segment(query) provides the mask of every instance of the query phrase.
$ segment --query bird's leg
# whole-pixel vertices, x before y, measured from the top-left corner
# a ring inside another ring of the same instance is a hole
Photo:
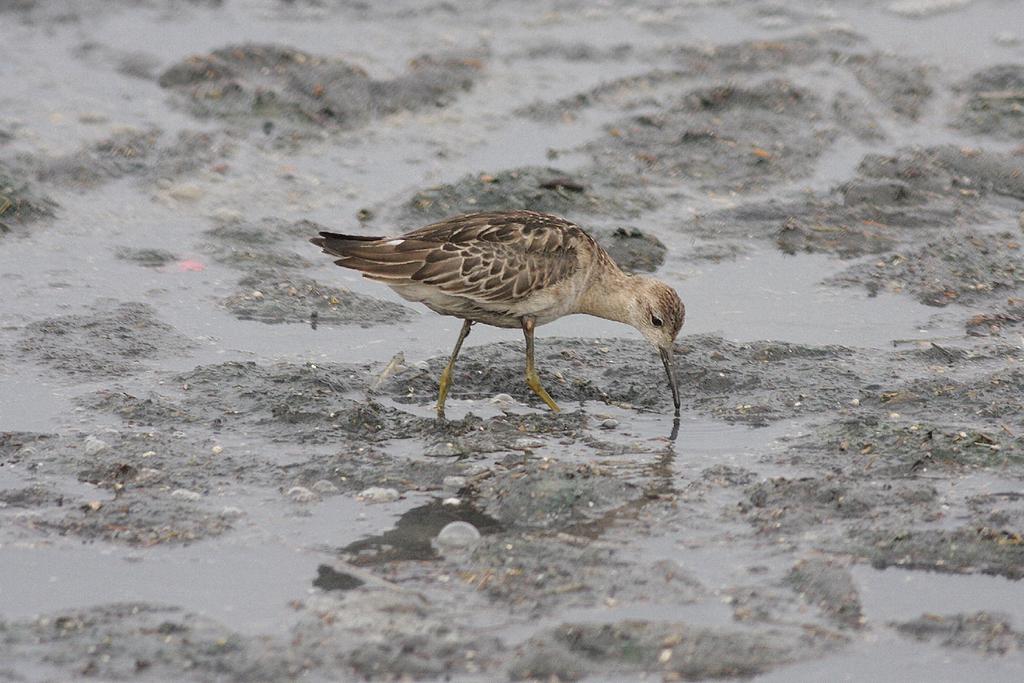
[[[436,408],[438,418],[444,418],[444,406],[448,390],[452,382],[452,375],[457,357],[464,341],[469,334],[473,322],[469,320],[464,320],[460,333],[448,363],[441,376],[439,386],[439,393]]]
[[[538,396],[555,412],[560,412],[560,408],[542,386],[538,375],[535,368],[534,357],[534,337],[535,321],[533,317],[527,316],[522,319],[522,326],[524,333],[526,344],[526,382],[533,392]]]

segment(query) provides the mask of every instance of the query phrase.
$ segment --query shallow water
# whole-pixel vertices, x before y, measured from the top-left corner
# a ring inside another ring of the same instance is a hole
[[[83,537],[36,524],[61,519],[93,501],[113,505],[119,497],[84,480],[82,459],[56,463],[45,445],[37,461],[0,460],[0,493],[42,485],[48,498],[34,507],[0,506],[0,622],[11,625],[61,611],[129,601],[178,606],[243,635],[288,641],[306,612],[289,604],[323,596],[313,585],[318,566],[335,562],[353,542],[380,537],[420,507],[447,496],[473,497],[407,475],[396,478],[401,500],[370,505],[346,488],[303,505],[285,495],[308,472],[329,474],[363,457],[348,441],[282,442],[268,435],[270,420],[222,429],[218,406],[196,404],[203,419],[167,426],[84,408],[80,399],[99,390],[184,399],[176,375],[223,362],[365,365],[361,377],[378,375],[399,352],[411,367],[448,353],[460,322],[421,310],[399,325],[268,324],[236,319],[220,302],[237,291],[243,269],[215,260],[206,231],[232,219],[309,219],[338,230],[398,232],[390,219],[415,190],[531,164],[575,171],[591,163],[585,144],[604,137],[623,116],[662,110],[668,94],[654,86],[623,103],[599,100],[553,122],[516,114],[527,105],[560,100],[619,78],[680,67],[664,50],[681,46],[703,48],[847,28],[865,38],[853,51],[890,52],[928,64],[935,90],[916,121],[895,115],[879,101],[864,98],[887,138],[867,141],[842,132],[803,177],[746,193],[708,190],[679,178],[643,181],[663,205],[629,221],[593,216],[599,226],[634,225],[665,243],[669,254],[656,274],[677,288],[688,306],[681,346],[703,359],[713,352],[686,339],[705,334],[741,345],[763,339],[810,347],[856,348],[857,357],[824,356],[864,378],[826,411],[770,419],[769,427],[750,427],[725,409],[781,392],[780,406],[808,400],[773,386],[767,361],[723,369],[721,375],[762,374],[744,386],[696,387],[677,425],[662,407],[566,400],[563,407],[586,416],[580,429],[523,434],[539,443],[449,458],[427,453],[441,436],[419,433],[365,442],[399,462],[466,468],[465,475],[516,470],[517,459],[585,468],[595,465],[648,492],[604,516],[514,533],[561,543],[560,532],[608,544],[627,561],[619,582],[633,583],[659,561],[674,561],[707,592],[688,604],[626,598],[612,605],[599,600],[611,579],[584,586],[580,603],[562,604],[559,593],[517,599],[464,588],[458,578],[478,569],[428,556],[369,566],[376,576],[429,596],[441,618],[461,626],[480,624],[504,645],[490,669],[454,671],[468,681],[503,678],[511,656],[562,623],[674,622],[755,632],[775,627],[835,630],[849,641],[837,651],[760,674],[754,680],[1021,680],[1020,653],[996,656],[903,638],[889,625],[932,613],[1007,612],[1016,631],[1024,630],[1020,581],[994,576],[870,568],[850,537],[886,516],[834,517],[773,532],[746,517],[755,481],[820,477],[823,489],[850,474],[826,459],[787,461],[788,448],[828,421],[857,417],[852,399],[912,378],[944,376],[943,363],[892,358],[892,349],[928,349],[928,341],[974,349],[963,320],[1021,293],[1020,287],[972,304],[931,308],[907,293],[833,287],[822,282],[854,263],[826,253],[784,254],[767,241],[748,240],[743,253],[720,261],[692,258],[700,241],[683,227],[694,215],[759,201],[829,192],[852,177],[865,154],[945,144],[1019,154],[1019,142],[973,135],[946,125],[960,96],[954,85],[983,66],[1024,62],[1024,14],[1012,1],[988,0],[918,19],[895,16],[885,2],[829,7],[816,3],[689,3],[631,8],[567,3],[483,6],[473,2],[454,16],[443,7],[339,8],[323,3],[228,0],[223,3],[124,3],[62,12],[46,1],[28,14],[0,9],[0,129],[0,162],[26,155],[43,162],[106,138],[122,127],[160,128],[168,141],[182,130],[224,131],[229,124],[188,115],[154,79],[124,76],[114,66],[126,53],[144,53],[155,75],[186,56],[241,42],[270,42],[351,60],[376,78],[395,78],[419,54],[455,48],[482,53],[483,75],[445,106],[393,114],[349,131],[317,132],[297,145],[275,147],[244,123],[233,130],[223,173],[204,166],[167,182],[131,175],[89,187],[39,183],[61,207],[55,219],[0,238],[0,432],[60,433],[70,444],[106,430],[151,430],[193,441],[197,463],[214,443],[240,462],[235,474],[206,475],[197,508],[215,515],[230,506],[231,530],[187,543],[132,547],[97,533]],[[112,376],[73,375],[23,353],[27,324],[89,310],[106,300],[146,302],[193,347],[140,358],[133,372]],[[971,510],[972,496],[1021,489],[1020,461],[1002,467],[930,469],[944,512],[892,513],[906,529],[955,529],[986,524],[1019,533],[1020,505],[1005,503],[1001,525]],[[864,629],[849,631],[822,615],[779,581],[796,562],[821,552],[848,567],[866,619]],[[827,101],[838,91],[862,91],[855,77],[826,58],[761,73],[695,74],[672,88],[778,77],[791,79]],[[448,401],[448,418],[496,423],[507,414],[547,417],[535,402],[492,400],[501,388],[467,378]],[[286,236],[272,248],[306,258],[301,275],[386,301],[405,303],[387,289],[335,267],[299,236]],[[639,334],[607,321],[575,315],[544,327],[538,341],[623,338],[646,350]],[[741,623],[727,598],[748,585],[785,596],[763,622]],[[356,386],[347,395],[414,418],[432,418],[432,402]],[[963,376],[1019,367],[1021,344],[1008,334],[986,362],[954,368]],[[82,674],[20,650],[9,670],[30,680]],[[620,57],[570,59],[527,51],[553,44],[632,48]],[[1002,197],[985,205],[994,216],[969,228],[1009,231],[1021,201]],[[156,269],[116,258],[119,247],[169,250],[176,259]],[[1016,432],[1019,416],[984,417],[941,427]],[[813,397],[831,389],[810,360],[791,379]],[[466,346],[482,348],[520,335],[477,325]],[[751,473],[747,483],[708,484],[715,467]],[[584,680],[623,680],[596,663]],[[343,678],[352,671],[341,664],[309,674]],[[615,385],[597,370],[578,371],[587,381]],[[364,208],[380,216],[361,226],[354,216]],[[180,486],[171,481],[152,491],[157,498]],[[914,408],[881,406],[878,415],[906,412]],[[780,518],[801,504],[797,499],[779,508]],[[1003,32],[1017,33],[1017,43],[994,38]]]

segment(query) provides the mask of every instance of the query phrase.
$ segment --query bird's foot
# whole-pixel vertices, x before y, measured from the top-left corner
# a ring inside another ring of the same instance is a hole
[[[528,385],[535,394],[542,399],[545,403],[553,412],[558,413],[562,411],[552,398],[542,386],[539,377],[535,372],[527,375],[526,381]]]

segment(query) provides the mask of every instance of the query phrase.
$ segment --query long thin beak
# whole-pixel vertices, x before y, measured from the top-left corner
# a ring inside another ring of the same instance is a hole
[[[671,347],[659,348],[659,352],[667,374],[672,393],[675,410],[675,415],[679,414],[681,404],[678,386],[678,382]]]

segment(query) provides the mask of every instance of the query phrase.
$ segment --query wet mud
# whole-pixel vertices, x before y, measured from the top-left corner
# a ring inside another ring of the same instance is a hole
[[[1007,2],[883,2],[826,8],[815,2],[635,3],[622,9],[569,3],[97,2],[0,1],[0,61],[16,73],[0,92],[0,605],[0,678],[14,680],[756,680],[903,679],[1021,680],[1024,612],[1024,160],[1021,145],[1024,44],[1007,34],[1024,16]],[[307,241],[323,230],[387,236],[462,212],[514,208],[558,213],[583,224],[626,270],[655,274],[679,289],[689,316],[674,349],[683,405],[676,419],[659,355],[628,328],[581,316],[558,320],[537,333],[537,370],[562,412],[549,412],[526,385],[522,335],[475,325],[455,367],[445,421],[433,406],[458,326],[335,264]]]

